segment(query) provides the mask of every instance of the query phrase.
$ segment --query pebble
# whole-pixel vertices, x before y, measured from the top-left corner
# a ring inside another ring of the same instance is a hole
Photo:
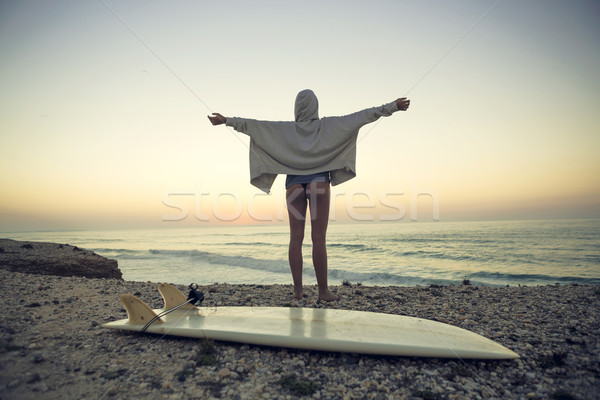
[[[306,286],[307,297],[293,304],[303,307],[325,307],[390,313],[438,320],[471,330],[501,343],[520,354],[522,359],[507,361],[447,360],[406,357],[379,357],[364,355],[305,351],[215,342],[213,352],[214,364],[198,365],[196,360],[203,350],[197,340],[105,330],[100,325],[126,316],[118,297],[126,293],[135,293],[153,308],[161,308],[162,300],[157,290],[157,283],[32,275],[0,270],[0,289],[13,296],[3,296],[0,319],[0,363],[0,399],[57,398],[64,400],[84,398],[126,399],[131,398],[181,399],[190,398],[293,399],[302,397],[281,382],[291,377],[308,387],[310,382],[318,383],[313,392],[303,398],[324,399],[401,398],[504,399],[553,398],[555,393],[566,394],[578,399],[600,398],[600,378],[598,374],[600,337],[600,295],[596,286],[572,285],[498,288],[488,287],[465,288],[461,286],[421,287],[333,287],[343,300],[330,304],[316,303],[316,287]],[[208,296],[203,305],[208,306],[286,306],[290,303],[291,285],[262,286],[217,284],[200,287]],[[31,289],[41,287],[43,295],[40,299],[29,298]],[[27,307],[37,301],[41,307]]]

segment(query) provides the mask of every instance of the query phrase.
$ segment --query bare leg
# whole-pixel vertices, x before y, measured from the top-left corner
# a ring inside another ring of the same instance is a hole
[[[294,298],[300,299],[303,293],[302,282],[302,271],[303,267],[302,246],[304,236],[307,204],[306,194],[303,186],[298,184],[290,187],[286,192],[286,201],[288,210],[290,229],[290,240],[289,245],[288,258],[291,270],[294,287]]]
[[[332,301],[339,300],[339,296],[334,295],[328,288],[327,267],[326,233],[328,224],[330,201],[330,186],[328,182],[314,182],[309,184],[306,191],[310,205],[311,225],[312,255],[319,292],[319,300],[326,301]]]

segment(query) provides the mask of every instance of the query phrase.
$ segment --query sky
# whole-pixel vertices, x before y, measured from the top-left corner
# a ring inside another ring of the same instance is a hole
[[[27,0],[0,4],[0,231],[195,226],[218,224],[285,223],[284,177],[278,177],[269,196],[249,184],[248,137],[223,126],[213,127],[206,117],[209,113],[268,120],[292,120],[295,95],[308,87],[318,95],[321,116],[343,115],[407,96],[411,101],[410,109],[364,127],[358,137],[356,179],[332,188],[332,221],[432,221],[600,217],[600,34],[598,1],[511,0],[407,1],[255,1],[51,1]]]

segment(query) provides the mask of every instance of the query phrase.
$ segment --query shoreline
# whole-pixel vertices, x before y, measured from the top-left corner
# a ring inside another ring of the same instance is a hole
[[[594,244],[600,239],[600,220],[539,220],[535,221],[512,221],[443,223],[428,227],[417,224],[351,224],[347,226],[332,224],[328,231],[329,281],[340,285],[344,279],[356,284],[384,286],[391,285],[406,286],[436,284],[460,284],[465,277],[473,284],[495,286],[515,285],[589,284],[600,285],[599,263],[600,251]],[[290,229],[267,224],[260,226],[233,226],[217,232],[202,226],[195,228],[174,227],[162,229],[96,230],[81,232],[52,232],[24,234],[18,239],[70,243],[94,251],[103,256],[117,260],[126,280],[167,280],[188,285],[191,281],[279,284],[291,283],[287,255]],[[315,283],[310,256],[310,239],[306,237],[303,249],[305,283]]]
[[[562,285],[507,287],[467,286],[390,287],[345,285],[331,287],[343,300],[330,303],[317,302],[316,286],[305,286],[305,298],[293,301],[291,285],[251,285],[217,284],[199,286],[206,296],[203,306],[264,306],[334,308],[389,313],[435,320],[467,329],[496,341],[520,354],[520,359],[508,361],[453,360],[406,357],[388,357],[275,348],[216,341],[209,343],[192,339],[114,331],[102,328],[102,323],[127,317],[118,297],[124,293],[135,294],[155,309],[162,307],[162,299],[157,289],[158,283],[28,274],[0,270],[0,286],[4,290],[0,329],[0,398],[23,399],[76,399],[84,397],[110,399],[150,398],[163,399],[203,398],[278,399],[311,398],[353,398],[513,399],[534,398],[591,399],[600,396],[600,316],[600,288],[592,285]],[[186,285],[174,285],[183,290]]]

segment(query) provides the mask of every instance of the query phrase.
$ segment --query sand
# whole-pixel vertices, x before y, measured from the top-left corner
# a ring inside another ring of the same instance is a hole
[[[102,323],[127,317],[118,297],[125,293],[135,294],[156,309],[163,305],[156,283],[27,274],[0,270],[0,287],[3,291],[0,318],[0,399],[205,399],[209,398],[268,399],[314,398],[319,399],[528,399],[596,399],[600,397],[600,288],[596,286],[568,285],[499,288],[464,286],[418,287],[365,287],[358,285],[344,285],[332,288],[343,300],[330,303],[317,302],[316,287],[307,286],[305,299],[293,301],[291,285],[259,285],[199,284],[206,297],[205,306],[283,306],[324,307],[389,313],[431,319],[465,328],[494,340],[517,352],[523,358],[509,361],[479,361],[376,356],[295,350],[108,330],[101,327]],[[175,285],[185,292],[186,285]]]

